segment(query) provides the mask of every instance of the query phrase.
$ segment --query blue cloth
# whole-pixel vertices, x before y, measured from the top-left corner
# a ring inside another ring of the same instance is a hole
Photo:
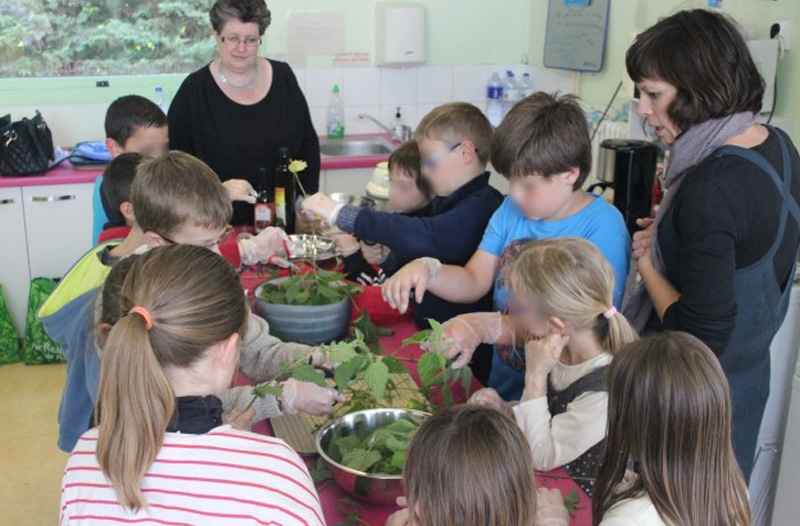
[[[94,187],[92,204],[93,218],[92,243],[93,245],[97,244],[98,237],[103,230],[105,224],[109,222],[109,219],[104,208],[102,203],[101,192],[102,175],[95,180]]]
[[[461,187],[448,197],[436,197],[431,203],[431,215],[427,217],[416,217],[344,206],[337,219],[337,226],[347,232],[353,233],[359,238],[385,245],[392,250],[400,261],[408,261],[425,256],[437,258],[444,264],[464,266],[475,252],[491,217],[502,201],[502,194],[489,185],[490,172],[484,172]],[[414,307],[415,318],[419,327],[427,327],[426,318],[432,318],[441,322],[460,314],[491,309],[491,299],[490,295],[473,304],[458,304],[445,301],[431,293],[427,292],[422,303]]]
[[[630,266],[631,250],[631,240],[622,215],[617,209],[598,196],[594,196],[594,201],[574,215],[557,221],[532,220],[525,217],[513,200],[507,197],[491,219],[479,248],[500,258],[494,286],[494,310],[506,312],[508,291],[505,280],[508,266],[518,252],[533,240],[568,236],[584,238],[594,243],[605,256],[611,265],[615,275],[614,300],[616,307],[620,307]],[[524,384],[524,350],[506,346],[496,346],[489,386],[495,388],[505,400],[515,400],[520,398]]]
[[[100,360],[94,344],[95,320],[95,304],[102,287],[92,289],[74,299],[52,314],[41,318],[44,327],[47,333],[54,341],[58,342],[67,361],[67,374],[58,413],[59,430],[58,447],[66,452],[72,452],[79,438],[90,428],[90,420],[96,401],[100,375]]]

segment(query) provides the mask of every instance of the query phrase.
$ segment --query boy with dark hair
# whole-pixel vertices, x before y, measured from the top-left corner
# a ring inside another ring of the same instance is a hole
[[[130,189],[136,174],[137,167],[144,160],[149,158],[137,153],[133,152],[122,154],[114,159],[105,169],[102,176],[101,193],[101,199],[109,219],[98,239],[99,243],[113,239],[124,239],[128,234],[135,221],[132,205],[130,201]]]

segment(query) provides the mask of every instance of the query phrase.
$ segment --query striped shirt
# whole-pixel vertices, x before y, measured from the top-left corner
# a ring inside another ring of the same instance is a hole
[[[140,485],[149,508],[132,514],[119,505],[114,491],[100,469],[96,456],[98,430],[93,428],[83,435],[68,460],[63,480],[60,525],[80,526],[124,524],[180,526],[222,525],[305,526],[321,526],[325,524],[318,495],[305,465],[296,452],[279,439],[236,430],[224,424],[203,435],[167,433],[161,450]]]

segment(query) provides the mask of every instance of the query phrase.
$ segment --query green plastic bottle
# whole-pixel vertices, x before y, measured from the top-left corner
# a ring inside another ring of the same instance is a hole
[[[330,139],[340,139],[344,137],[344,109],[339,90],[338,83],[334,87],[328,107],[327,118],[327,134]]]

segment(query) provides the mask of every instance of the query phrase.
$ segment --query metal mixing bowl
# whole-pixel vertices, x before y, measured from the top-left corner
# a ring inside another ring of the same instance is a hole
[[[380,504],[395,504],[396,498],[403,495],[402,475],[390,475],[370,474],[349,468],[333,460],[328,454],[331,442],[340,437],[355,435],[362,439],[376,429],[401,419],[406,418],[421,423],[431,415],[425,412],[407,409],[369,409],[351,413],[332,420],[323,426],[319,431],[316,438],[316,448],[329,467],[337,484],[346,492],[356,498],[365,502]]]

